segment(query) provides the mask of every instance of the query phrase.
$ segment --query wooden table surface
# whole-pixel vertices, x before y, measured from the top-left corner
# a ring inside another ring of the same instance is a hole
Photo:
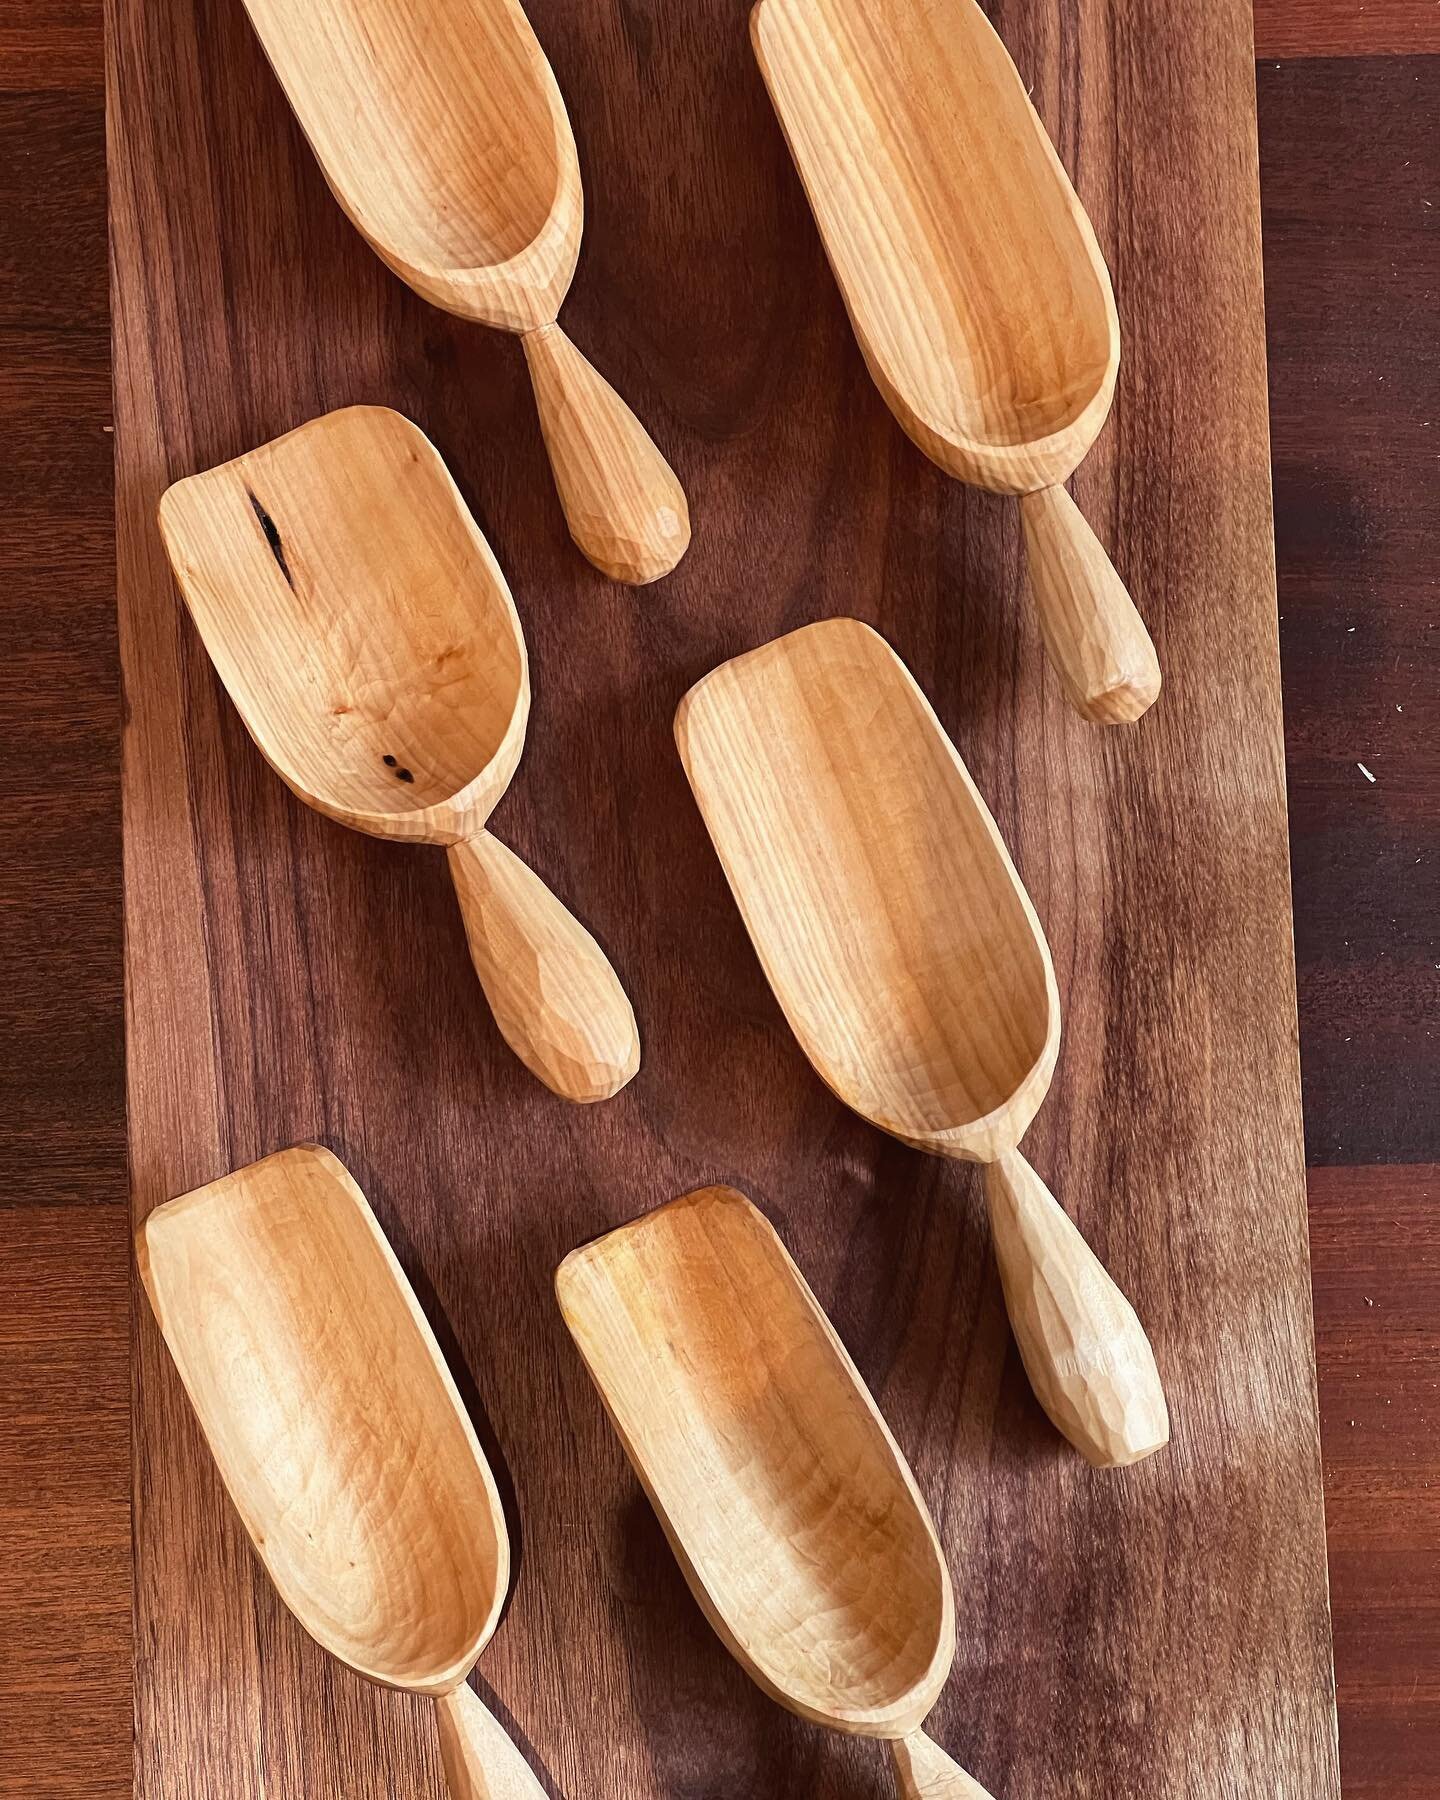
[[[1440,141],[1440,6],[1271,0],[1256,11],[1282,645],[1316,1315],[1345,1792],[1354,1800],[1431,1800],[1440,1782],[1440,1349],[1440,1125],[1435,1038],[1438,769],[1435,543],[1440,395],[1435,338]],[[0,1584],[0,1795],[117,1795],[129,1789],[132,1645],[130,1625],[129,1382],[116,691],[102,72],[98,7],[89,0],[42,0],[0,22],[0,417],[4,423],[0,687],[10,728],[11,792],[3,814],[7,1103],[0,1118],[6,1226],[0,1245],[0,1476],[6,1580]]]

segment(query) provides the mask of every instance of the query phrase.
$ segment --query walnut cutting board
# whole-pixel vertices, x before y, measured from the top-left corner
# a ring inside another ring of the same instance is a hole
[[[111,0],[111,153],[121,640],[128,706],[124,764],[131,1148],[135,1212],[298,1138],[321,1137],[354,1169],[417,1287],[503,1480],[520,1551],[514,1599],[482,1672],[560,1800],[883,1795],[882,1749],[806,1727],[752,1689],[703,1622],[603,1418],[551,1299],[551,1269],[574,1243],[702,1182],[737,1184],[773,1218],[868,1379],[936,1514],[956,1581],[960,1653],[932,1729],[1001,1800],[1330,1800],[1338,1793],[1303,1186],[1271,529],[1251,36],[1248,0],[1006,0],[992,10],[1088,207],[1113,270],[1126,343],[1115,414],[1076,486],[1155,633],[1168,687],[1143,726],[1102,732],[1074,719],[1045,668],[1020,581],[1016,507],[949,482],[904,440],[864,370],[747,44],[744,0],[535,0],[529,11],[571,107],[590,211],[567,327],[628,395],[689,489],[695,543],[676,576],[640,594],[605,583],[571,548],[547,473],[518,346],[425,307],[381,267],[334,205],[234,0]],[[1143,1314],[1167,1377],[1176,1433],[1170,1451],[1121,1474],[1089,1470],[1043,1421],[1008,1337],[975,1174],[913,1153],[849,1115],[813,1077],[764,983],[684,782],[669,728],[681,692],[719,659],[838,610],[875,623],[926,688],[1002,826],[1052,942],[1067,1023],[1053,1095],[1026,1148]],[[513,582],[536,687],[528,750],[494,824],[595,930],[634,996],[646,1053],[636,1082],[600,1109],[571,1110],[530,1079],[501,1044],[473,981],[442,855],[362,838],[305,811],[261,764],[173,595],[152,515],[162,486],[351,400],[388,402],[415,417],[444,454]],[[429,1710],[362,1684],[321,1656],[276,1602],[220,1492],[146,1309],[138,1306],[134,1372],[137,1795],[288,1800],[442,1794]]]

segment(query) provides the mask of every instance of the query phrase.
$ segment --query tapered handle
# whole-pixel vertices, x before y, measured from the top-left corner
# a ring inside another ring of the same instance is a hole
[[[1090,722],[1111,724],[1135,721],[1148,710],[1160,692],[1161,674],[1153,643],[1134,604],[1095,534],[1063,486],[1021,496],[1021,506],[1031,585],[1048,654],[1075,709]]]
[[[993,1238],[1011,1323],[1033,1391],[1056,1427],[1095,1466],[1110,1467],[1134,1463],[1164,1446],[1169,1438],[1168,1410],[1151,1345],[1134,1311],[1079,1232],[1022,1155],[1014,1150],[986,1168],[986,1188]]]
[[[634,585],[647,584],[671,572],[691,541],[688,506],[679,481],[631,409],[574,346],[559,325],[551,323],[525,334],[522,340],[552,469],[571,536],[584,555],[606,575]]]
[[[891,1748],[898,1790],[903,1800],[991,1800],[991,1796],[922,1731],[917,1730],[903,1739],[891,1741]]]
[[[547,1800],[544,1791],[511,1739],[467,1684],[436,1701],[441,1752],[450,1800]]]
[[[486,831],[448,849],[448,860],[459,898],[473,963],[502,1035],[526,1066],[554,1092],[574,1102],[592,1102],[611,1097],[633,1077],[639,1065],[639,1039],[633,1010],[615,972],[593,937],[524,863]]]

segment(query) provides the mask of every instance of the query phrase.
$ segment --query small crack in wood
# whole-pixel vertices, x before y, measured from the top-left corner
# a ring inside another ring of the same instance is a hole
[[[247,487],[246,492],[265,539],[287,583],[293,591],[295,584],[285,556],[281,537],[275,522],[254,492]]]

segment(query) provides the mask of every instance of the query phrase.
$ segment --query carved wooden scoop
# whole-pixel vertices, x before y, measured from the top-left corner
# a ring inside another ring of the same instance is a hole
[[[570,1254],[557,1272],[557,1293],[565,1319],[700,1607],[733,1656],[768,1695],[806,1719],[846,1732],[889,1740],[904,1800],[985,1800],[984,1791],[919,1729],[949,1675],[955,1647],[954,1596],[935,1530],[910,1470],[844,1347],[772,1227],[740,1193],[713,1187],[684,1197]]]
[[[337,1158],[318,1146],[301,1146],[265,1159],[156,1209],[136,1233],[137,1258],[149,1300],[231,1498],[281,1599],[320,1646],[370,1681],[436,1698],[444,1763],[453,1800],[538,1800],[544,1792],[515,1747],[465,1681],[496,1627],[509,1583],[509,1539],[494,1480],[432,1332],[362,1193]]]
[[[688,546],[690,530],[684,491],[640,422],[555,323],[576,266],[583,220],[583,197],[573,134],[552,70],[516,0],[244,0],[253,25],[339,203],[379,256],[418,293],[449,312],[521,335],[556,482],[572,538],[591,562],[617,580],[643,584],[670,572]]]
[[[1134,1311],[1016,1147],[1048,1091],[1058,1052],[1061,1013],[1052,965],[1041,927],[988,810],[922,693],[884,640],[857,620],[837,619],[806,627],[721,666],[690,690],[676,716],[676,737],[688,777],[768,979],[803,1049],[838,1098],[884,1130],[936,1155],[983,1162],[993,1236],[1010,1316],[1030,1382],[1053,1423],[1099,1466],[1134,1462],[1168,1441],[1168,1415],[1151,1347]]]
[[[1162,680],[1151,639],[1104,551],[1062,485],[1082,460],[1110,411],[1119,357],[1119,329],[1109,277],[1090,224],[1003,45],[975,0],[761,0],[751,17],[754,48],[872,377],[909,437],[947,473],[975,485],[1020,496],[1033,591],[1048,652],[1072,703],[1085,718],[1107,724],[1137,719],[1155,701]]]
[[[530,697],[526,654],[519,621],[503,574],[434,447],[413,423],[385,408],[355,407],[323,416],[255,451],[171,486],[160,502],[161,531],[182,593],[213,662],[260,751],[295,794],[324,814],[376,836],[447,844],[473,961],[502,1034],[532,1073],[568,1100],[595,1101],[614,1094],[637,1071],[640,1049],[631,1005],[600,947],[537,876],[483,828],[512,778],[524,741]]]

